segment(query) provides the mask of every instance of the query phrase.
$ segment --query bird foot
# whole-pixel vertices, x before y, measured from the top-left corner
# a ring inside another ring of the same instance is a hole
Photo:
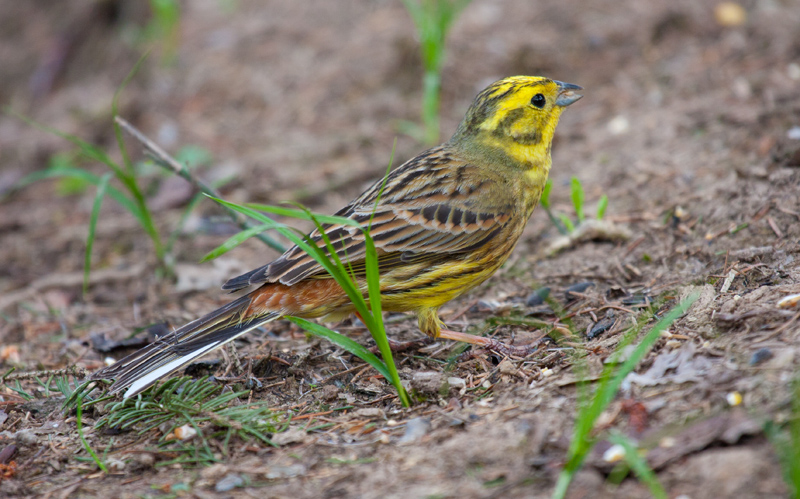
[[[448,339],[468,343],[476,346],[484,350],[493,351],[508,356],[524,358],[533,353],[538,351],[541,341],[536,341],[528,345],[522,346],[514,346],[489,338],[488,338],[449,330],[444,329],[440,330],[439,338]]]

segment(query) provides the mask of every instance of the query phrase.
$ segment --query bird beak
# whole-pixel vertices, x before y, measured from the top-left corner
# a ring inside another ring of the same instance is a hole
[[[566,83],[554,80],[554,82],[558,85],[559,91],[558,97],[555,104],[562,107],[566,107],[580,99],[583,96],[574,92],[578,90],[582,90],[582,87],[574,84]]]

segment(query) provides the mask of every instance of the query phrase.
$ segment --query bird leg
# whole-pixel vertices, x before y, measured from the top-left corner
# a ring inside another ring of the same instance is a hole
[[[466,343],[477,346],[483,349],[497,352],[508,356],[521,357],[525,357],[537,351],[541,342],[537,341],[527,346],[513,346],[493,339],[450,330],[441,328],[435,339],[447,339]],[[426,339],[405,342],[398,342],[388,339],[391,351],[395,353],[423,347],[429,345],[434,339],[431,335]],[[372,353],[380,352],[377,346],[370,349]],[[355,311],[355,315],[364,323],[363,319],[359,313]]]

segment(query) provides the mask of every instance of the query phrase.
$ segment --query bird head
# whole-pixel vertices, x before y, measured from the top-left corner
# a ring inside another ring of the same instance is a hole
[[[583,97],[575,91],[582,90],[580,86],[536,76],[513,76],[495,82],[478,94],[450,142],[470,154],[479,154],[488,159],[526,170],[542,166],[549,170],[551,146],[556,126],[563,109]]]

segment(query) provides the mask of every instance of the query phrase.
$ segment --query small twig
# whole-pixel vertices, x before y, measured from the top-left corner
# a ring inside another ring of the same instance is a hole
[[[735,269],[732,267],[725,279],[720,290],[720,294],[727,293],[731,286],[733,281],[737,274]]]
[[[86,370],[80,367],[75,366],[71,366],[63,369],[35,371],[31,372],[13,373],[0,377],[0,381],[5,382],[19,380],[26,380],[38,378],[53,377],[71,375],[77,378],[85,378],[87,374]]]
[[[158,165],[186,180],[198,190],[216,198],[221,198],[220,193],[214,188],[193,175],[188,169],[165,151],[161,147],[146,136],[123,118],[117,115],[114,120],[120,127],[140,142],[145,148],[146,154]],[[239,213],[229,208],[223,206],[223,208],[230,217],[241,229],[246,230],[257,226]],[[283,253],[286,248],[266,234],[260,233],[254,236],[271,248]]]
[[[773,231],[779,239],[783,237],[783,233],[782,232],[777,225],[775,221],[771,216],[767,216],[767,220],[768,224]]]

